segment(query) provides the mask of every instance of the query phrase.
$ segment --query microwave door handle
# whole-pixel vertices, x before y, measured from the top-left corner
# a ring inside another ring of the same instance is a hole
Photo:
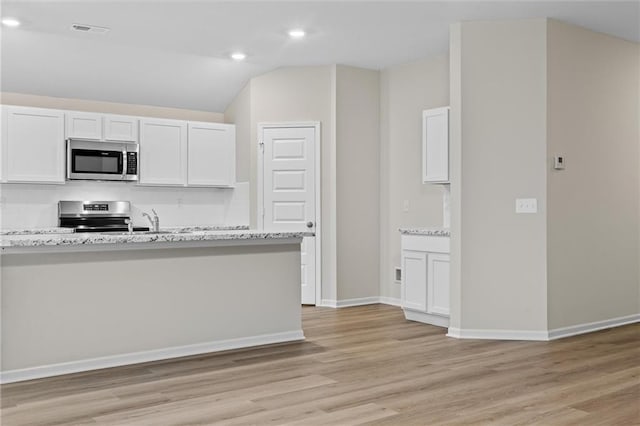
[[[122,164],[122,171],[121,180],[126,180],[127,166],[127,153],[126,148],[122,150],[122,155],[120,159],[120,160]]]

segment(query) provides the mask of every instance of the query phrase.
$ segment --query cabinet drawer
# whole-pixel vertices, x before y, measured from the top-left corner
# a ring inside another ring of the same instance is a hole
[[[450,253],[450,237],[415,235],[402,235],[401,240],[402,250],[407,250],[442,253]]]

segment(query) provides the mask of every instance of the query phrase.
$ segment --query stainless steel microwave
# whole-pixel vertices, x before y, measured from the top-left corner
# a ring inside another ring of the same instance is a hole
[[[67,139],[67,180],[137,181],[139,165],[139,146],[135,143],[121,143]]]

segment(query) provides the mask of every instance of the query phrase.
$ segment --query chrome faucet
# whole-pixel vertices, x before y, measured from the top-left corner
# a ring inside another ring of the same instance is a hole
[[[129,234],[133,234],[134,227],[133,224],[133,220],[132,222],[131,218],[128,218],[126,219],[125,220],[125,224],[127,224]]]
[[[152,227],[151,228],[152,231],[157,233],[158,231],[159,233],[159,218],[155,210],[153,208],[152,210],[154,217],[152,218],[148,213],[144,212],[141,214],[148,219]]]

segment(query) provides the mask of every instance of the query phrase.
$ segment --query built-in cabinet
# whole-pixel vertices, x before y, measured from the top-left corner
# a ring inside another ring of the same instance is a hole
[[[423,183],[449,183],[449,107],[442,107],[423,111],[423,137],[422,160],[422,177]]]
[[[188,185],[201,186],[232,186],[235,181],[235,126],[227,124],[189,122],[188,127],[188,172],[187,181]]]
[[[235,139],[235,126],[230,124],[194,122],[61,110],[11,106],[2,106],[2,144],[0,164],[0,178],[1,182],[65,183],[65,138],[101,141],[140,142],[140,185],[233,187],[235,183],[236,144]]]
[[[401,237],[402,286],[401,303],[407,319],[445,327],[449,324],[449,252],[450,248],[449,237],[425,235],[403,235]]]
[[[21,107],[2,107],[2,144],[0,166],[1,182],[63,184],[65,181],[65,172],[64,115],[63,111],[48,109]]]
[[[186,185],[187,167],[187,123],[183,121],[156,119],[143,119],[140,123],[140,183],[151,185]]]
[[[66,138],[102,141],[133,142],[138,142],[138,117],[79,112],[72,111],[66,113]]]

